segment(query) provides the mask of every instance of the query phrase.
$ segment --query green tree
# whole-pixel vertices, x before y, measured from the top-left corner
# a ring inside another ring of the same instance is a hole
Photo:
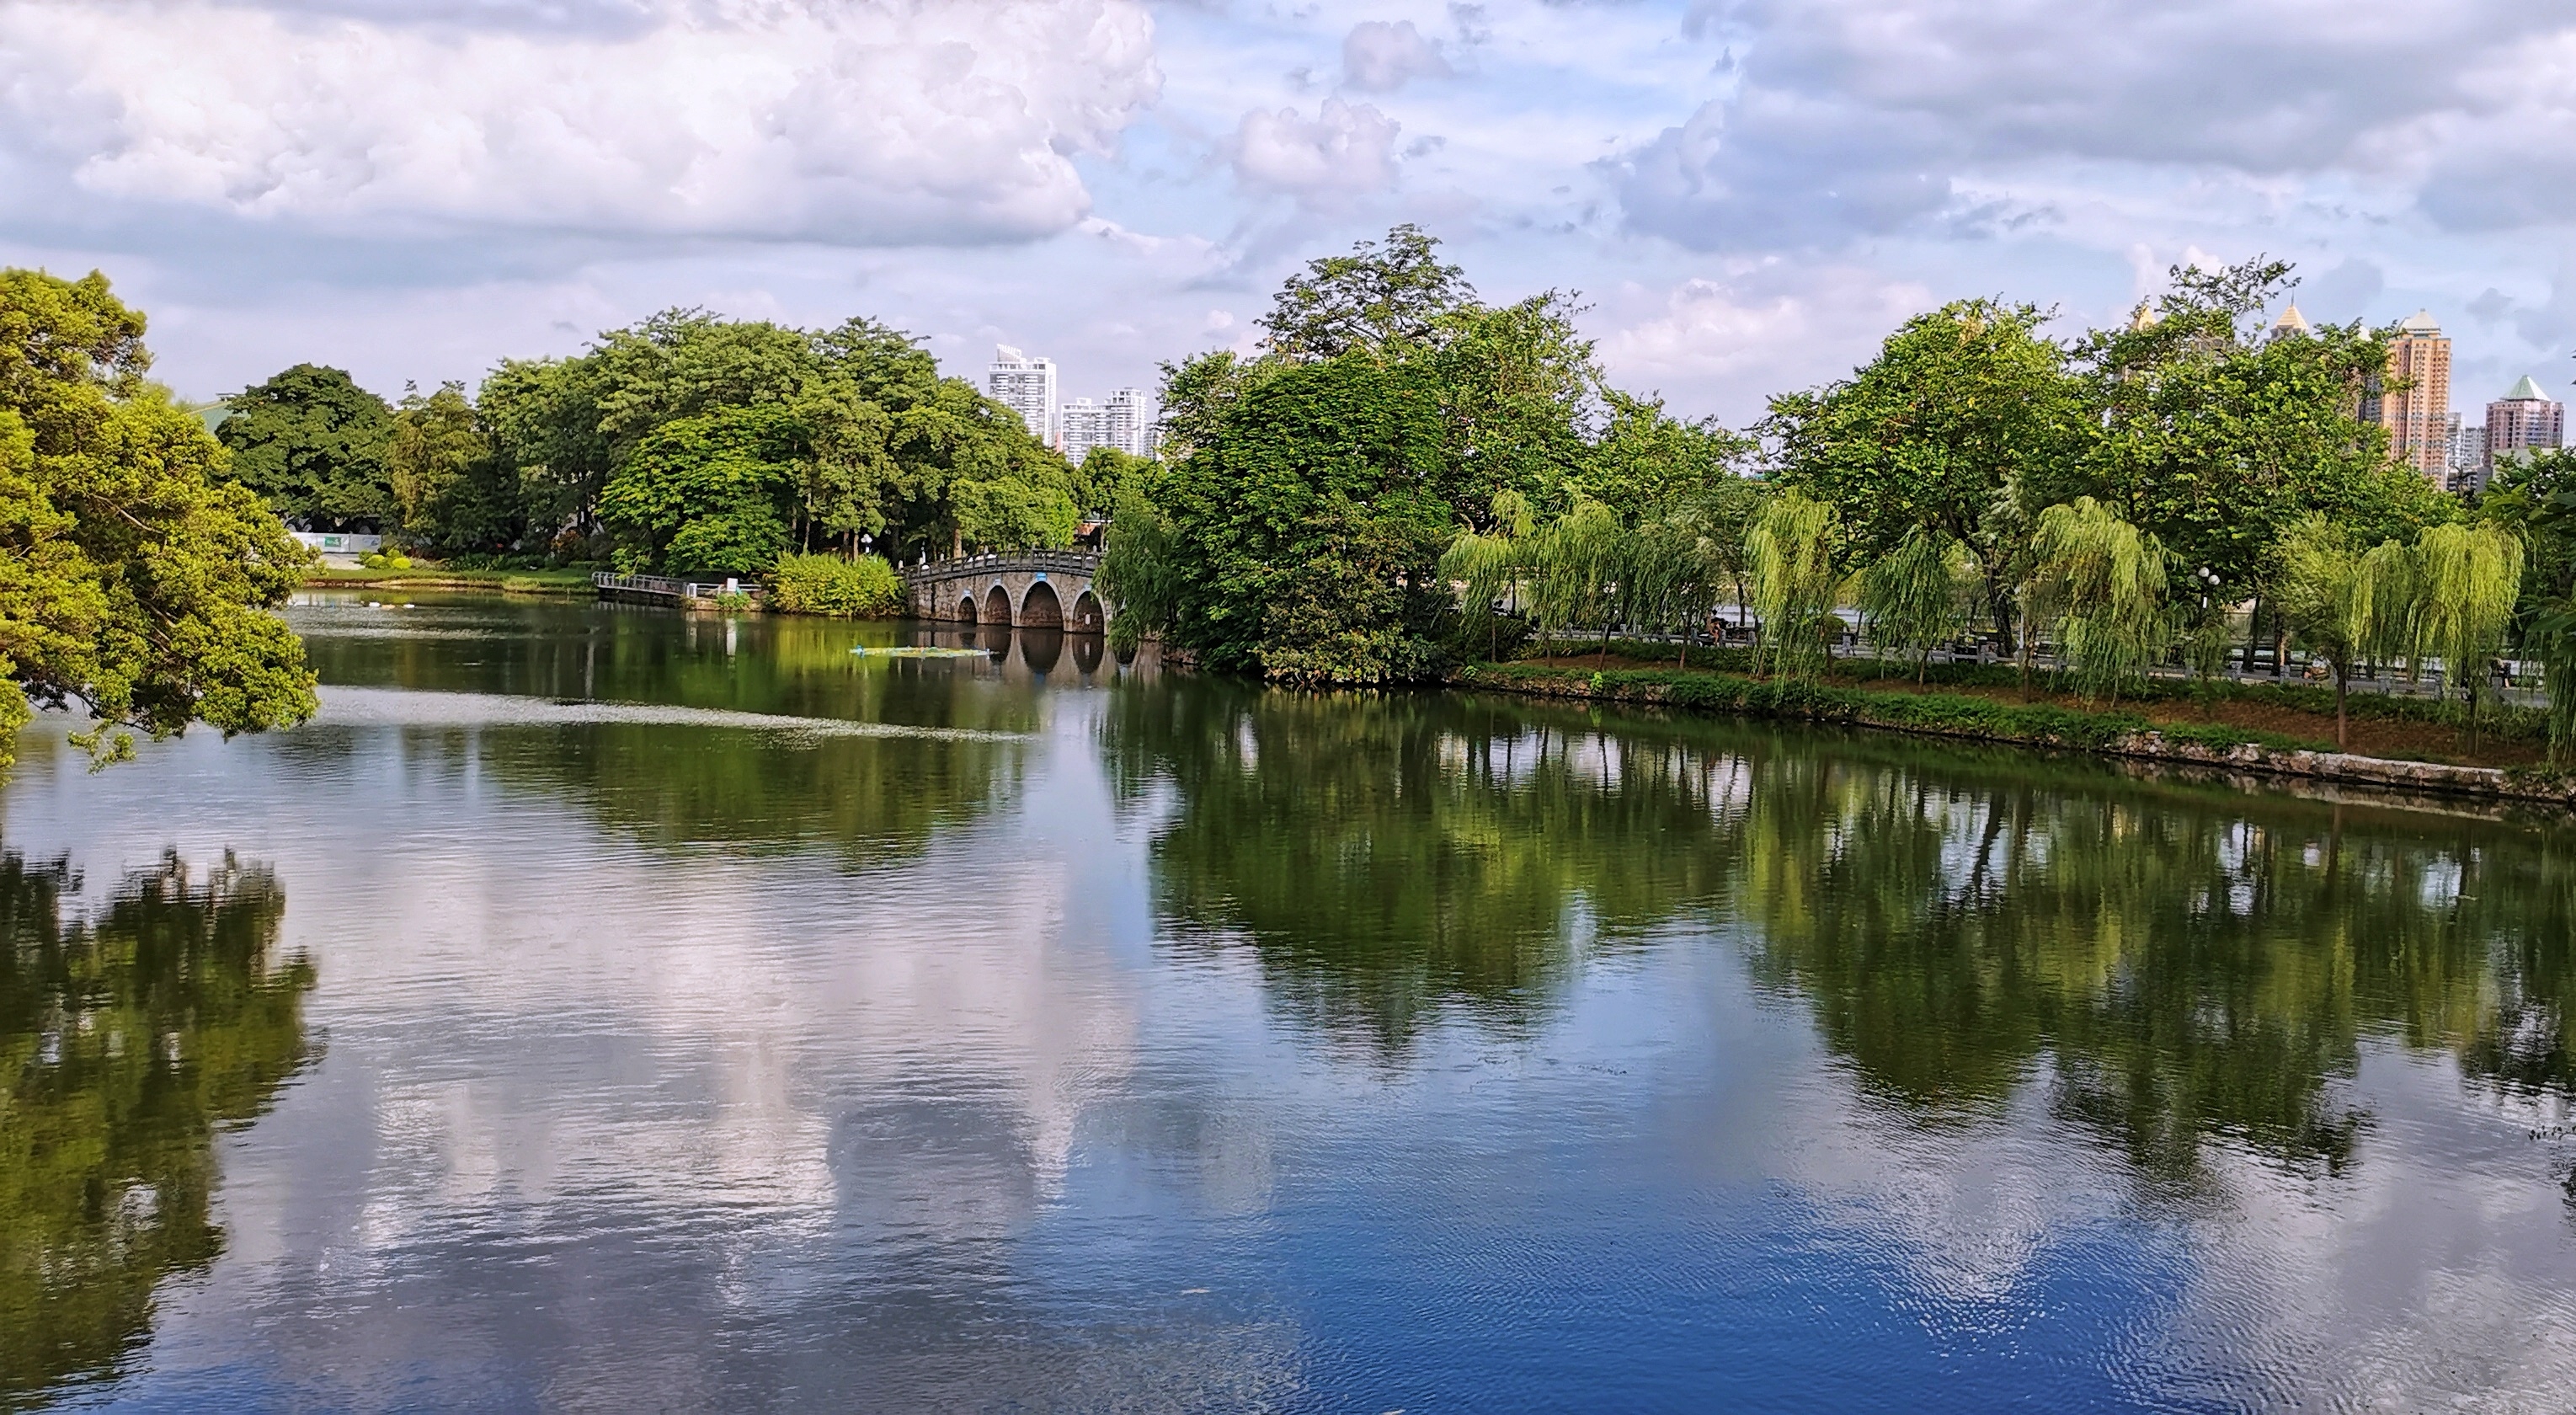
[[[1363,241],[1348,255],[1320,258],[1286,281],[1262,321],[1267,349],[1277,357],[1294,361],[1330,359],[1354,351],[1372,351],[1439,338],[1448,316],[1477,302],[1461,268],[1438,261],[1436,240],[1409,223],[1392,229],[1383,243]]]
[[[407,534],[446,550],[494,550],[507,547],[523,535],[525,507],[517,470],[501,457],[461,383],[449,382],[428,396],[409,391],[396,412],[386,461],[402,529]]]
[[[1136,456],[1110,446],[1093,447],[1073,473],[1071,495],[1081,517],[1091,520],[1110,520],[1122,498],[1131,492],[1146,489],[1159,465],[1154,459]]]
[[[1776,396],[1761,430],[1774,443],[1777,480],[1832,508],[1860,563],[1892,555],[1920,531],[1961,546],[1975,560],[1988,613],[2009,640],[2014,631],[2015,593],[2025,567],[2029,525],[2017,493],[2080,454],[2091,433],[2082,387],[2068,372],[2065,351],[2038,332],[2053,312],[2036,306],[1979,299],[1959,301],[1909,320],[1885,341],[1877,358],[1846,380],[1814,392]]]
[[[2242,603],[2269,589],[2270,549],[2297,520],[2318,512],[2353,530],[2364,543],[2412,538],[2420,528],[2456,514],[2448,501],[2421,475],[2390,460],[2384,429],[2358,418],[2359,390],[2387,366],[2386,335],[2360,326],[2316,325],[2304,336],[2271,339],[2261,330],[2260,312],[2293,284],[2287,263],[2258,259],[2216,272],[2176,267],[2172,291],[2120,328],[2092,332],[2074,356],[2098,430],[2080,458],[2046,469],[2025,488],[2027,504],[2038,506],[2090,494],[2158,541],[2184,565],[2208,569],[2217,579],[2213,605]]]
[[[979,549],[1023,550],[1071,545],[1080,515],[1069,492],[1058,480],[1007,476],[989,481],[961,477],[953,487],[952,497],[957,530],[967,546]]]
[[[2414,548],[2416,583],[2414,639],[2418,654],[2443,660],[2447,689],[2454,691],[2466,711],[2472,743],[2478,730],[2478,709],[2490,694],[2489,665],[2502,652],[2522,583],[2525,550],[2519,537],[2499,526],[2449,524],[2426,529]]]
[[[2402,601],[2408,592],[2403,584],[2391,584],[2385,568],[2390,556],[2367,554],[2349,531],[2319,513],[2313,513],[2294,523],[2276,546],[2277,566],[2273,592],[2284,619],[2298,643],[2327,662],[2335,678],[2338,747],[2348,744],[2347,687],[2354,667],[2376,651],[2402,638],[2411,607]]]
[[[1768,669],[1789,677],[1820,672],[1828,660],[1832,635],[1839,624],[1832,613],[1848,579],[1842,530],[1833,507],[1792,489],[1765,500],[1745,540],[1753,607],[1760,621],[1761,638],[1756,657],[1756,674]]]
[[[29,705],[82,707],[95,725],[73,739],[102,763],[131,752],[130,728],[164,738],[201,721],[229,734],[303,722],[317,703],[297,637],[270,611],[299,585],[309,558],[252,490],[224,476],[226,452],[199,420],[146,380],[145,317],[116,300],[101,274],[70,282],[36,271],[0,270],[0,660],[12,685],[0,699],[0,766],[13,758],[8,736],[29,720]]]
[[[728,408],[710,415],[677,419],[651,433],[601,493],[600,514],[619,540],[618,562],[627,567],[756,575],[766,573],[791,546],[784,504],[792,498],[798,479],[792,451],[793,425],[785,412],[772,408]]]
[[[1891,648],[1915,659],[1920,682],[1933,649],[1956,636],[1971,620],[1979,586],[1977,566],[1965,547],[1937,531],[1919,528],[1893,550],[1866,565],[1858,578],[1859,606],[1868,619],[1871,637],[1882,653]]]
[[[300,363],[229,399],[216,435],[231,452],[231,475],[260,494],[277,514],[317,530],[342,530],[359,521],[392,521],[399,510],[386,456],[394,433],[393,413],[384,400],[357,386],[345,370]]]
[[[2156,541],[2088,496],[2050,507],[2038,517],[2033,545],[2034,575],[2025,596],[2033,632],[2054,631],[2060,655],[2088,696],[2107,693],[2115,704],[2121,687],[2140,681],[2169,645],[2173,631],[2165,609],[2166,554]]]

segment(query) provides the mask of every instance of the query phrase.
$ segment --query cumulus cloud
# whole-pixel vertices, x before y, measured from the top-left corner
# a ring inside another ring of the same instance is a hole
[[[1351,88],[1365,92],[1380,93],[1396,91],[1412,78],[1446,76],[1451,70],[1437,49],[1409,20],[1400,22],[1366,21],[1353,26],[1343,43],[1344,82]]]
[[[16,149],[20,164],[53,162],[89,197],[190,205],[243,217],[382,231],[389,222],[666,234],[796,237],[858,244],[1027,238],[1068,228],[1090,209],[1072,154],[1104,151],[1159,91],[1151,18],[1137,0],[996,0],[948,5],[831,5],[818,0],[565,0],[553,27],[483,23],[501,8],[474,0],[417,0],[380,7],[306,0],[294,9],[185,0],[23,0],[0,8],[0,148]]]
[[[1659,389],[1678,395],[1687,406],[1715,407],[1732,420],[1748,422],[1760,414],[1764,397],[1783,388],[1811,385],[1847,374],[1855,357],[1905,319],[1938,303],[1927,287],[1853,268],[1831,268],[1791,274],[1769,265],[1726,279],[1692,278],[1655,298],[1627,303],[1627,321],[1599,340],[1601,358],[1622,386]]]
[[[1400,126],[1371,104],[1325,99],[1311,121],[1292,108],[1277,111],[1255,110],[1243,116],[1234,144],[1234,166],[1239,177],[1250,186],[1292,195],[1309,206],[1330,207],[1394,185],[1396,164],[1393,148]]]
[[[2428,62],[2428,56],[2526,55],[2535,48],[2576,54],[2576,27],[2560,12],[2495,0],[2428,6],[2413,0],[2185,0],[2145,7],[2117,0],[1722,0],[1699,11],[1694,26],[1733,57],[1730,91],[1611,164],[1630,224],[1698,248],[1816,245],[1898,231],[1950,207],[1962,178],[2058,162],[2215,167],[2262,178],[2335,169],[2403,182],[2447,160],[2425,126],[2505,102],[2470,62]],[[2448,198],[2455,220],[2517,221],[2559,211],[2560,196],[2536,184],[2538,193]],[[2524,91],[2564,97],[2567,75],[2519,57],[2507,65]]]

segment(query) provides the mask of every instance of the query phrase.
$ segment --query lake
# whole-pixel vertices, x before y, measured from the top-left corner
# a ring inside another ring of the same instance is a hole
[[[96,775],[40,720],[0,801],[0,1405],[73,1407],[1048,1410],[2531,1410],[2576,1409],[2575,831],[2563,823],[2159,776],[2099,761],[1442,693],[1293,695],[1122,662],[1096,640],[704,615],[520,599],[328,594],[290,609],[326,686],[313,724],[260,738],[191,734]]]

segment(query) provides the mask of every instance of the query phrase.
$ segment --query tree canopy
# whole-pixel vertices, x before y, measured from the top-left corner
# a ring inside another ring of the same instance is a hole
[[[398,508],[387,457],[394,434],[393,412],[383,399],[358,386],[344,369],[299,363],[227,400],[216,437],[231,451],[231,476],[258,492],[279,515],[313,530],[345,530],[360,522],[374,524],[393,519]]]
[[[131,751],[130,729],[167,737],[199,721],[230,733],[288,725],[309,718],[317,703],[299,641],[270,610],[299,585],[308,558],[253,490],[227,477],[227,452],[198,419],[146,378],[145,318],[116,299],[103,275],[68,281],[35,270],[0,270],[0,655],[9,683],[0,703],[0,765],[8,760],[8,733],[28,721],[29,707],[80,707],[94,725],[73,739],[101,762]]]

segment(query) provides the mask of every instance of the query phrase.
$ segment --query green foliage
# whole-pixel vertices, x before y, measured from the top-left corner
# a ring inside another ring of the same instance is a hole
[[[229,734],[300,723],[315,711],[314,681],[295,637],[270,610],[296,588],[309,558],[252,490],[223,476],[226,453],[198,420],[145,380],[144,317],[116,301],[102,275],[69,282],[39,272],[0,269],[0,659],[12,685],[0,695],[0,766],[12,758],[8,735],[28,720],[28,705],[83,707],[95,726],[73,738],[101,763],[131,752],[130,727],[163,738],[201,721]]]
[[[892,617],[905,608],[903,588],[892,566],[879,557],[866,556],[853,560],[830,554],[791,554],[780,559],[769,575],[767,607],[780,612],[847,617]]]
[[[1071,497],[1080,517],[1089,520],[1110,519],[1123,498],[1147,487],[1160,464],[1151,458],[1138,457],[1113,447],[1101,446],[1092,448],[1072,475]]]
[[[2347,531],[2320,514],[2312,514],[2291,526],[2276,548],[2277,569],[2273,591],[2276,603],[2297,642],[2330,665],[2335,677],[2338,747],[2347,743],[2348,682],[2355,664],[2376,646],[2388,643],[2404,622],[2409,606],[2403,602],[2404,588],[2388,586],[2381,571],[2388,557],[2372,562]]]
[[[392,410],[377,396],[358,387],[344,370],[300,363],[225,401],[228,412],[215,434],[231,452],[230,475],[259,494],[280,515],[317,530],[343,530],[356,520],[391,521],[398,507],[387,458],[394,431]]]
[[[2246,600],[2270,584],[2269,549],[2301,516],[2324,513],[2367,543],[2412,536],[2423,526],[2455,515],[2450,503],[2419,474],[2390,460],[2384,428],[2360,419],[2355,391],[2387,366],[2386,335],[2359,326],[2316,325],[2307,336],[2270,340],[2260,334],[2260,311],[2290,284],[2287,264],[2259,259],[2215,273],[2176,268],[2173,291],[2125,327],[2091,333],[2074,355],[2097,430],[2082,455],[2032,480],[2024,495],[2035,506],[2092,494],[2169,550],[2184,565],[2211,568],[2227,600]]]
[[[1354,351],[1376,351],[1434,340],[1448,316],[1475,303],[1475,294],[1460,268],[1436,260],[1437,241],[1408,223],[1391,229],[1383,244],[1363,241],[1348,255],[1320,258],[1285,283],[1262,321],[1267,349],[1280,358],[1298,361],[1329,359]]]
[[[208,1269],[225,1245],[211,1212],[218,1136],[263,1112],[310,1055],[302,1008],[315,976],[308,961],[275,953],[286,900],[270,872],[233,863],[194,873],[174,859],[124,877],[94,918],[66,910],[81,881],[65,862],[30,863],[12,851],[0,858],[0,1128],[0,1331],[0,1403],[31,1409],[73,1381],[111,1380],[143,1345],[163,1282]]]
[[[779,408],[730,408],[706,416],[677,419],[648,435],[599,498],[602,517],[621,542],[620,563],[625,568],[764,574],[790,545],[782,504],[792,496],[796,481],[790,420]]]
[[[496,455],[490,487],[518,486],[524,539],[544,542],[606,522],[618,536],[625,563],[661,563],[676,544],[729,563],[683,567],[766,569],[765,555],[826,541],[854,554],[863,538],[890,558],[984,546],[1062,545],[1070,542],[1074,478],[1060,457],[1037,443],[1016,415],[938,368],[908,337],[865,318],[816,332],[717,318],[702,311],[675,310],[601,337],[578,359],[506,362],[482,386],[476,413]],[[683,462],[715,456],[741,470],[750,465],[737,453],[693,453],[653,439],[681,423],[680,440],[705,440],[710,428],[758,426],[759,493],[684,475],[663,493],[639,492],[633,475],[669,482]],[[652,530],[668,507],[639,519],[639,503],[667,501],[671,490],[715,497],[681,519],[708,522],[682,539],[683,523]]]
[[[410,391],[393,415],[392,435],[385,458],[400,528],[408,537],[448,550],[486,549],[509,544],[523,532],[525,511],[518,471],[501,457],[461,384],[450,382],[426,396]]]
[[[1916,659],[1919,679],[1934,648],[1955,638],[1971,619],[1979,584],[1976,563],[1964,546],[1935,530],[1917,528],[1890,553],[1873,560],[1859,576],[1859,605],[1868,620],[1871,638],[1882,652],[1892,649]]]
[[[1913,318],[1890,336],[1873,362],[1823,391],[1775,397],[1762,430],[1777,443],[1778,480],[1832,507],[1863,562],[1894,553],[1919,531],[1937,533],[1974,556],[1997,624],[2009,634],[2028,522],[2019,491],[2077,454],[2087,434],[2087,411],[2062,349],[2036,333],[2053,312],[2034,306],[1968,299]]]
[[[1832,507],[1793,490],[1766,500],[1745,539],[1753,610],[1761,621],[1762,638],[1756,664],[1789,677],[1818,673],[1828,661],[1832,636],[1841,628],[1832,611],[1846,583],[1841,526]]]
[[[2172,636],[2164,608],[2165,556],[2159,544],[2088,496],[2049,508],[2039,516],[2033,541],[2034,572],[2027,598],[2032,632],[2054,631],[2063,657],[2088,696],[2107,693],[2115,703],[2121,690],[2136,684],[2162,655]]]
[[[2480,705],[2490,696],[2489,665],[2502,652],[2523,576],[2524,552],[2521,540],[2501,527],[2451,524],[2427,529],[2414,547],[2416,578],[2413,636],[2418,653],[2443,660],[2447,687],[2461,696],[2474,732]]]
[[[987,481],[961,478],[951,486],[956,526],[967,545],[999,550],[1027,550],[1071,545],[1077,529],[1080,514],[1062,478],[1033,478],[1014,475]]]

